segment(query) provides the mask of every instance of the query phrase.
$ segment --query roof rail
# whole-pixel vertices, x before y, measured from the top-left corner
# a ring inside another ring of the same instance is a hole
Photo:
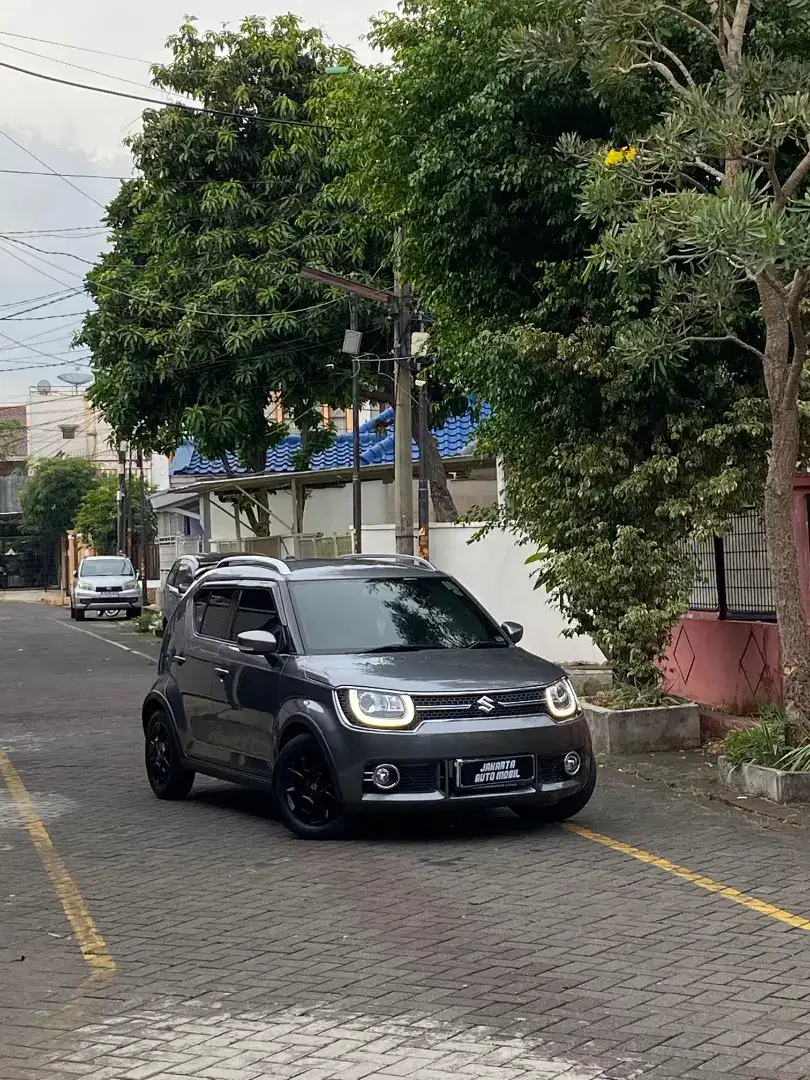
[[[410,565],[432,570],[437,569],[429,561],[418,556],[403,554],[347,554],[337,557],[342,560],[365,562],[390,563],[397,565]]]
[[[282,574],[287,575],[291,572],[289,566],[283,560],[272,557],[258,554],[243,554],[239,555],[226,556],[218,565],[217,569],[229,566],[238,566],[242,565],[263,566],[274,570]]]

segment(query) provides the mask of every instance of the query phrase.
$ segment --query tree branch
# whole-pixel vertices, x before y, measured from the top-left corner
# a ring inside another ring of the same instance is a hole
[[[788,201],[805,178],[810,170],[810,152],[808,152],[794,170],[782,186],[782,206]]]
[[[684,96],[688,95],[688,90],[677,79],[671,70],[666,65],[661,62],[649,60],[642,63],[636,63],[632,64],[627,67],[618,67],[617,69],[620,74],[628,74],[635,70],[650,69],[654,70],[661,74],[670,85],[679,95]]]
[[[766,360],[763,352],[733,334],[727,334],[720,336],[707,336],[701,335],[687,336],[682,340],[692,343],[719,343],[730,342],[735,344],[754,355],[762,362]]]
[[[781,206],[784,206],[784,190],[779,178],[776,168],[776,150],[772,146],[769,151],[769,157],[767,165],[768,176],[772,185],[777,203]]]
[[[701,168],[705,170],[707,174],[712,176],[721,182],[725,180],[725,175],[722,171],[715,168],[699,158],[695,158],[695,163]]]
[[[789,300],[788,315],[794,346],[793,357],[783,392],[781,405],[781,409],[792,408],[795,403],[801,378],[807,358],[807,341],[800,310],[801,296],[806,285],[808,276],[808,270],[797,271],[789,293],[793,300]]]
[[[695,82],[689,70],[677,54],[661,43],[653,38],[648,40],[644,39],[633,39],[631,43],[644,47],[660,51],[676,65],[683,75],[689,87],[695,87]]]
[[[750,10],[751,0],[738,0],[732,23],[728,43],[728,51],[729,59],[735,67],[739,65],[741,58],[744,39]]]
[[[665,10],[681,18],[705,35],[714,43],[718,44],[718,38],[709,26],[694,16],[670,4],[663,5]]]

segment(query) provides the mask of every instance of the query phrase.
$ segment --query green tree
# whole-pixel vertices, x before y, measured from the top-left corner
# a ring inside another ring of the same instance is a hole
[[[5,461],[19,455],[25,432],[25,425],[17,419],[0,419],[0,461]]]
[[[538,581],[549,588],[577,629],[592,634],[620,676],[641,684],[658,679],[657,659],[666,647],[672,624],[686,607],[692,568],[681,543],[697,525],[710,529],[752,495],[752,461],[760,461],[764,430],[761,374],[752,356],[708,343],[686,363],[656,366],[628,358],[613,346],[622,326],[643,321],[658,301],[658,280],[653,272],[620,278],[595,267],[583,278],[586,257],[600,230],[580,213],[581,162],[560,153],[559,140],[567,132],[622,145],[634,130],[650,129],[667,103],[667,90],[654,79],[610,84],[595,94],[587,67],[575,51],[565,66],[548,73],[512,46],[537,19],[538,3],[479,0],[410,0],[373,23],[372,42],[392,55],[392,64],[352,74],[333,87],[330,99],[338,141],[335,149],[351,170],[332,185],[341,195],[362,200],[374,218],[392,227],[407,223],[403,267],[434,313],[443,377],[491,404],[495,413],[479,433],[478,446],[502,457],[507,467],[508,511],[491,522],[514,528],[540,555]],[[711,71],[710,45],[682,30],[679,37],[697,71]],[[570,26],[563,4],[557,24],[564,37]]]
[[[75,530],[89,540],[97,554],[111,554],[117,551],[118,504],[118,477],[109,473],[104,476],[96,486],[87,492],[77,510],[74,523]],[[133,477],[127,483],[126,495],[128,503],[132,508],[132,524],[136,545],[140,545],[141,529],[141,478]],[[157,519],[148,497],[146,503],[146,526],[147,542],[152,542],[157,534]]]
[[[810,720],[810,647],[794,537],[792,495],[797,465],[804,452],[800,402],[807,361],[807,289],[810,278],[810,194],[806,183],[810,168],[810,5],[804,0],[771,0],[766,6],[739,0],[719,4],[702,0],[579,0],[571,40],[563,45],[556,27],[562,9],[557,0],[542,3],[538,24],[525,43],[543,63],[570,64],[572,41],[596,91],[631,77],[657,75],[670,95],[660,123],[624,148],[599,148],[590,157],[583,202],[584,213],[603,230],[592,265],[623,275],[653,272],[661,282],[656,305],[647,318],[619,335],[616,347],[628,360],[665,366],[687,363],[706,343],[720,343],[757,362],[767,393],[770,446],[753,467],[765,476],[762,497],[789,709]],[[713,64],[710,73],[696,72],[673,38],[684,30],[712,46]],[[575,153],[589,149],[571,141],[566,149]],[[740,333],[754,325],[754,336]]]
[[[342,274],[379,268],[378,242],[362,217],[315,201],[339,168],[328,159],[330,131],[312,119],[313,103],[323,92],[325,68],[339,56],[318,30],[304,29],[294,16],[281,16],[268,25],[260,18],[246,18],[239,28],[202,33],[189,21],[169,40],[172,62],[153,68],[154,84],[201,101],[208,113],[177,105],[144,112],[142,131],[129,142],[141,178],[125,182],[108,209],[112,248],[88,275],[87,288],[98,306],[85,320],[80,339],[92,349],[95,380],[89,394],[120,437],[145,450],[173,451],[184,438],[193,437],[203,454],[218,459],[233,450],[248,469],[263,470],[266,451],[284,437],[292,420],[302,434],[301,467],[331,439],[320,405],[346,403],[350,397],[351,365],[339,350],[348,321],[347,297],[301,277],[301,266],[312,262]],[[273,419],[270,403],[282,405],[285,421]]]
[[[22,512],[21,525],[24,532],[41,537],[52,553],[56,552],[58,543],[73,526],[76,513],[86,494],[99,483],[99,471],[92,461],[83,458],[63,457],[37,461],[27,486],[20,494]]]

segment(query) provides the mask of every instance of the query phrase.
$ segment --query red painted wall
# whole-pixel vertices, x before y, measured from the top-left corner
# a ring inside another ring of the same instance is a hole
[[[677,626],[663,664],[667,686],[672,692],[706,705],[730,708],[738,712],[754,712],[758,698],[782,702],[781,660],[778,631],[775,623],[734,620],[719,620],[715,613],[691,612]],[[793,498],[793,518],[800,579],[804,593],[806,614],[810,595],[810,522],[808,516],[808,497],[810,493],[810,475],[801,475],[795,479]]]
[[[722,620],[712,613],[692,612],[682,619],[663,664],[666,684],[671,692],[706,705],[719,706],[741,713],[754,711],[757,699],[781,701],[781,660],[776,623]]]

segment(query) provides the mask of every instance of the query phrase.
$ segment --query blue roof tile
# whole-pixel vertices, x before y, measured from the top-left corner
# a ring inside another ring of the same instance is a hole
[[[364,465],[394,464],[394,409],[388,409],[360,427],[361,461]],[[451,458],[458,455],[472,440],[478,423],[470,411],[461,416],[450,418],[442,428],[434,431],[442,458]],[[179,446],[172,461],[171,475],[194,476],[217,476],[226,474],[221,461],[203,458],[192,442]],[[351,467],[353,463],[353,442],[351,433],[338,434],[327,449],[313,456],[311,470],[318,471]],[[267,452],[266,473],[294,472],[294,458],[301,448],[300,435],[288,435],[282,442]],[[227,454],[228,464],[234,475],[244,475],[248,472],[237,461],[233,454]],[[482,406],[480,410],[482,418],[490,414],[489,406]],[[418,460],[418,447],[412,442],[413,459]]]

